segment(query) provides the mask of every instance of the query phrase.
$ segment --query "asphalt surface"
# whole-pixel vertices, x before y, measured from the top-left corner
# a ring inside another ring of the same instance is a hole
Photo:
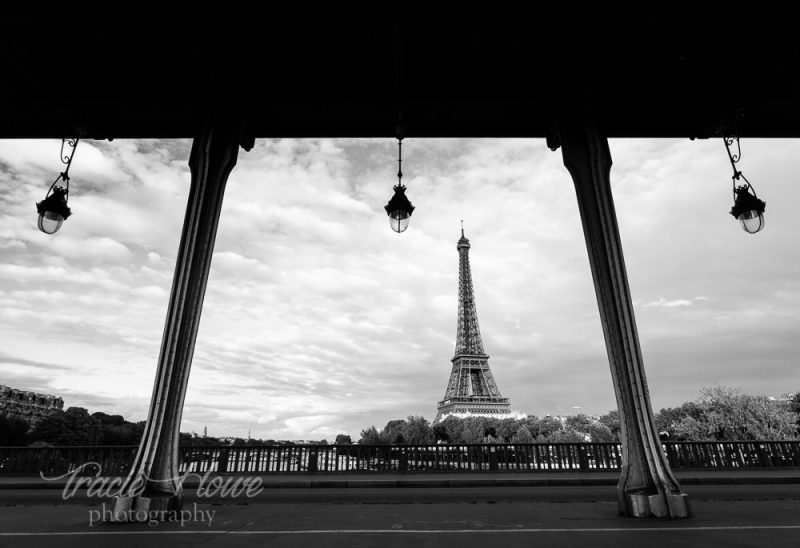
[[[588,478],[592,484],[580,484],[577,475],[560,485],[525,485],[530,478],[484,477],[439,477],[345,478],[346,484],[316,480],[312,488],[289,478],[272,482],[255,497],[205,497],[195,486],[187,487],[183,513],[173,520],[123,524],[110,522],[110,500],[89,495],[87,489],[77,489],[64,501],[63,485],[21,478],[0,480],[0,547],[91,547],[276,546],[418,547],[513,546],[593,547],[598,546],[670,546],[725,547],[800,546],[800,485],[792,474],[771,472],[758,475],[718,475],[707,478],[684,476],[684,491],[690,496],[694,517],[682,520],[635,519],[618,516],[613,476]],[[485,480],[486,485],[455,487],[459,479],[473,483]],[[492,479],[500,479],[505,485],[492,484]],[[392,488],[378,481],[395,482]],[[451,487],[440,487],[445,479]]]
[[[353,547],[434,546],[438,547],[491,545],[514,546],[727,546],[800,546],[800,499],[750,501],[692,501],[696,517],[685,520],[638,520],[619,516],[614,502],[569,503],[476,501],[423,503],[341,503],[187,504],[183,521],[125,524],[113,524],[102,521],[103,506],[60,505],[4,507],[0,519],[0,544],[4,547],[81,547],[198,546],[344,546]]]

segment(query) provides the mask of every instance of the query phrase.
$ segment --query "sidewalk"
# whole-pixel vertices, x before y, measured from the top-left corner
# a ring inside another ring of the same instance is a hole
[[[264,488],[292,489],[329,488],[443,488],[478,487],[585,486],[616,485],[620,472],[494,472],[454,473],[377,473],[264,475],[260,476],[230,475],[234,478],[260,477]],[[708,471],[704,470],[675,472],[681,485],[741,485],[800,484],[800,468],[781,469],[722,470]],[[0,490],[39,489],[63,489],[69,479],[45,480],[39,477],[0,477]],[[188,488],[196,487],[202,478],[196,474],[190,474],[183,485]],[[213,478],[218,474],[210,473],[208,477]],[[81,487],[86,488],[87,481]]]

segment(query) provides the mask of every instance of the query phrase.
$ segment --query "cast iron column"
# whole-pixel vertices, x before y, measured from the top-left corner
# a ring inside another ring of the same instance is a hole
[[[622,471],[617,490],[620,514],[637,517],[683,518],[691,516],[687,494],[682,493],[663,452],[655,426],[638,337],[610,184],[611,159],[607,139],[598,131],[592,113],[580,108],[562,109],[558,116],[558,127],[564,163],[573,178],[593,277],[621,423]]]
[[[148,512],[176,510],[182,506],[182,489],[178,472],[180,454],[178,445],[183,406],[226,183],[229,174],[236,163],[241,133],[241,120],[238,115],[219,113],[212,117],[194,140],[189,161],[191,172],[191,184],[164,331],[151,403],[142,439],[130,472],[121,491],[122,495],[115,500],[115,518],[126,522]]]

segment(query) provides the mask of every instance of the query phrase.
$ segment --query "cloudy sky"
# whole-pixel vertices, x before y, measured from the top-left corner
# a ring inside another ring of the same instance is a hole
[[[329,439],[413,414],[433,418],[447,383],[455,344],[459,221],[465,219],[482,338],[498,385],[515,410],[531,414],[604,413],[616,406],[573,186],[559,154],[548,151],[542,140],[405,140],[404,180],[415,209],[408,232],[392,233],[383,209],[396,181],[396,140],[260,140],[250,153],[243,152],[229,180],[188,391],[182,431],[282,439]],[[62,396],[66,404],[144,420],[150,397],[189,184],[189,141],[81,141],[72,168],[71,217],[54,237],[37,232],[35,206],[61,168],[58,141],[0,141],[0,384]],[[612,140],[612,182],[653,405],[658,409],[698,398],[700,388],[717,383],[771,396],[800,389],[800,275],[797,166],[800,141],[744,140],[741,168],[767,203],[766,229],[755,236],[744,233],[728,212],[732,204],[730,166],[721,140]]]

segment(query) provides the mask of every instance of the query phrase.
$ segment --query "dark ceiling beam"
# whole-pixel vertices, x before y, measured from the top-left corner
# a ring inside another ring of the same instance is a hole
[[[99,137],[192,137],[209,105],[221,101],[241,104],[257,137],[393,137],[398,108],[405,109],[408,136],[450,137],[542,137],[553,131],[547,111],[587,77],[587,58],[594,66],[595,103],[600,123],[609,137],[708,137],[741,106],[746,108],[743,136],[800,137],[799,9],[778,10],[736,7],[727,10],[663,8],[617,1],[593,9],[571,10],[554,7],[515,12],[497,9],[445,11],[350,10],[310,11],[241,7],[185,10],[167,5],[157,18],[141,10],[106,6],[88,12],[77,9],[0,8],[0,72],[8,75],[0,91],[0,137],[60,137],[78,130]]]

